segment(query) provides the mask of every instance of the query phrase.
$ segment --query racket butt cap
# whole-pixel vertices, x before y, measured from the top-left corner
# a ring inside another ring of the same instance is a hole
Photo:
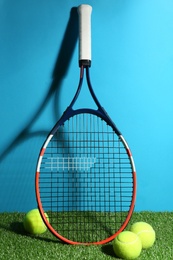
[[[81,66],[88,67],[86,66],[91,67],[91,60],[89,60],[85,59],[87,60],[82,59],[84,60],[79,60],[79,67],[83,67]]]

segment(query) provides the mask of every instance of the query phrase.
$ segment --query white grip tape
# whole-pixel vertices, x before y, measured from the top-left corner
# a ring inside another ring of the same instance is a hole
[[[83,4],[78,7],[79,21],[79,60],[91,60],[91,17],[92,7],[89,5]]]

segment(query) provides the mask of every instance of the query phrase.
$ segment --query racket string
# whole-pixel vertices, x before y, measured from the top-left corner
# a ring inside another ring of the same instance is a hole
[[[111,127],[106,124],[105,121],[94,115],[86,114],[79,114],[66,122],[53,137],[47,147],[41,164],[39,184],[41,200],[45,212],[48,212],[51,224],[57,233],[73,241],[86,242],[92,242],[104,239],[109,236],[113,235],[121,226],[127,217],[131,202],[133,187],[132,168],[125,148],[118,136],[114,132]]]

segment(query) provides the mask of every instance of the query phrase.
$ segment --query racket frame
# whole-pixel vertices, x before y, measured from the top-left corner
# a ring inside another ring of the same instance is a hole
[[[89,72],[89,66],[81,66],[80,71],[80,75],[79,84],[76,92],[70,104],[64,112],[62,116],[53,128],[47,138],[41,149],[38,161],[36,175],[35,183],[36,191],[36,196],[40,213],[43,220],[46,225],[51,232],[58,238],[66,243],[71,244],[81,244],[85,245],[96,244],[94,245],[100,244],[104,244],[109,242],[113,240],[118,234],[124,230],[130,220],[134,209],[136,197],[136,173],[134,161],[129,147],[127,143],[121,133],[100,104],[93,90],[90,79]],[[46,149],[49,143],[54,135],[63,124],[72,117],[79,114],[84,114],[82,113],[92,114],[99,117],[103,120],[110,126],[111,126],[113,130],[119,138],[123,144],[129,157],[132,168],[133,186],[133,193],[132,197],[131,204],[127,217],[121,227],[116,233],[109,237],[105,239],[100,241],[83,243],[72,241],[62,236],[55,230],[53,228],[45,216],[41,201],[39,187],[39,181],[40,167],[43,156]],[[88,85],[88,88],[98,108],[97,110],[92,109],[88,108],[83,108],[74,110],[73,107],[80,93],[82,86],[84,75],[84,70],[86,70],[86,77]]]
[[[91,17],[92,7],[88,5],[81,5],[78,7],[79,19],[79,59],[80,75],[78,87],[76,92],[70,104],[64,112],[61,117],[50,132],[40,151],[39,157],[38,159],[35,180],[35,189],[38,206],[41,216],[44,222],[53,235],[54,235],[66,243],[71,244],[81,244],[86,245],[95,244],[95,245],[108,243],[114,239],[118,234],[124,230],[130,220],[134,209],[136,197],[136,173],[134,161],[131,152],[127,143],[121,133],[116,126],[112,121],[104,109],[100,104],[94,92],[91,84],[89,72],[89,68],[91,65]],[[48,145],[51,140],[60,127],[68,120],[72,117],[79,114],[84,114],[82,113],[92,114],[99,117],[107,123],[113,130],[123,144],[130,161],[131,166],[132,170],[133,186],[133,191],[130,208],[129,209],[128,214],[124,222],[120,228],[116,233],[111,236],[100,241],[90,242],[80,242],[72,241],[64,237],[57,232],[51,225],[45,215],[41,201],[39,186],[39,182],[40,168],[43,156]],[[84,70],[86,73],[86,78],[89,91],[97,107],[97,110],[88,108],[83,108],[74,110],[73,107],[80,93],[82,87],[84,75]]]

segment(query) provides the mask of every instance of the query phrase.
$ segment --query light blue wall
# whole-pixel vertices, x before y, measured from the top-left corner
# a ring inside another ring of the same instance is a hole
[[[129,143],[136,163],[138,188],[137,193],[136,211],[146,210],[157,211],[173,211],[172,199],[173,195],[172,187],[173,181],[173,61],[173,0],[111,0],[105,1],[101,0],[85,2],[93,6],[92,21],[92,59],[91,78],[96,93],[100,101]],[[0,0],[0,7],[0,129],[0,211],[28,211],[36,206],[34,184],[35,170],[39,149],[47,134],[71,100],[77,86],[79,73],[78,62],[77,31],[77,19],[75,7],[84,2],[78,0],[68,0],[64,1],[52,0]]]

